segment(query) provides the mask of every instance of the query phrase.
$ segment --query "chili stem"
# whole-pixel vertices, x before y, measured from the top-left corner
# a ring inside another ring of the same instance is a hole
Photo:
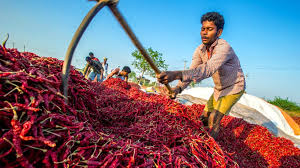
[[[23,145],[33,149],[39,150],[45,153],[47,152],[47,149],[43,149],[41,148],[35,147],[28,145]]]

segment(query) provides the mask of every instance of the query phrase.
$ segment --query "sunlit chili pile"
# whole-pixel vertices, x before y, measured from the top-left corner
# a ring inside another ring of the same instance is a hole
[[[110,79],[101,84],[88,81],[71,66],[68,95],[68,104],[64,102],[64,97],[61,93],[61,71],[63,62],[55,58],[41,57],[29,52],[20,53],[15,49],[7,49],[0,45],[0,165],[6,167],[179,167],[296,167],[300,167],[300,150],[293,146],[292,142],[283,138],[277,138],[270,134],[268,130],[263,127],[249,124],[240,119],[229,117],[223,118],[221,134],[216,142],[203,127],[203,124],[196,119],[201,113],[204,107],[203,105],[186,106],[169,99],[167,97],[153,94],[147,94],[119,79]]]

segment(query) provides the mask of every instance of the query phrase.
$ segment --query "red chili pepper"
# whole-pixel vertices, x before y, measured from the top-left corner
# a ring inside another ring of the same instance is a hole
[[[11,166],[20,167],[24,165],[38,165],[44,167],[76,167],[82,166],[131,167],[227,167],[251,167],[290,167],[295,165],[299,167],[299,159],[290,156],[300,156],[300,150],[294,147],[292,142],[272,136],[268,131],[262,127],[249,124],[240,119],[224,117],[221,123],[219,139],[213,140],[203,127],[202,123],[196,120],[203,110],[204,105],[185,106],[164,96],[144,93],[119,79],[110,79],[100,83],[93,83],[84,79],[72,66],[69,77],[68,104],[64,103],[64,98],[61,92],[61,72],[63,61],[53,58],[39,57],[32,53],[26,52],[20,53],[14,49],[7,49],[7,54],[3,55],[4,51],[0,46],[1,59],[8,60],[8,64],[0,62],[0,71],[4,73],[15,72],[0,79],[0,97],[6,95],[5,99],[12,105],[0,101],[0,124],[1,128],[0,133],[0,154],[9,154],[0,159],[0,163],[7,167]],[[21,91],[8,93],[17,87],[4,82],[8,81],[18,86]],[[5,141],[4,136],[16,147],[16,153]],[[5,124],[4,120],[9,120],[11,124]],[[11,108],[17,117],[14,119]],[[18,120],[18,113],[22,114]],[[20,159],[16,159],[15,152]],[[27,160],[22,160],[26,155]],[[37,119],[32,119],[33,115]]]
[[[22,108],[27,110],[36,112],[40,110],[39,108],[29,107],[27,105],[18,103],[13,103],[14,106]]]
[[[5,101],[11,108],[13,112],[13,117],[11,121],[11,125],[13,129],[13,144],[15,145],[15,149],[17,153],[17,158],[21,157],[22,155],[23,157],[23,154],[20,143],[20,139],[18,137],[19,133],[20,135],[21,129],[21,125],[18,120],[18,116],[16,111],[15,111],[13,106],[12,105],[12,104],[7,101]]]
[[[5,73],[0,73],[0,78],[2,78],[8,76],[12,74],[12,72],[3,72]]]

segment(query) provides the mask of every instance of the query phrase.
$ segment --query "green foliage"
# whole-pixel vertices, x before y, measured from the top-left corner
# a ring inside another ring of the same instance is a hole
[[[300,106],[296,103],[289,100],[287,99],[289,98],[284,99],[279,97],[275,97],[275,99],[273,100],[267,100],[268,102],[277,106],[284,110],[291,111],[296,111],[300,112]]]
[[[136,72],[132,71],[131,70],[131,74],[130,72],[128,76],[130,80],[136,82],[137,81]]]
[[[134,57],[134,61],[133,61],[132,65],[141,72],[141,77],[142,77],[144,73],[153,77],[155,77],[155,73],[153,69],[152,69],[148,63],[144,58],[141,53],[137,50],[136,50],[130,54]],[[154,63],[158,68],[159,69],[164,71],[167,70],[168,66],[169,65],[165,64],[165,60],[163,60],[162,55],[162,53],[157,52],[159,51],[155,51],[151,48],[148,48],[147,51],[149,55]]]
[[[156,86],[156,82],[145,82],[144,81],[143,86],[151,87]]]
[[[200,87],[201,81],[198,82],[193,81],[188,85],[192,88],[197,87]]]
[[[193,81],[190,83],[190,85],[192,88],[195,87],[196,83],[197,82]]]
[[[137,79],[137,83],[139,83],[139,84],[144,86],[148,86],[150,82],[150,80],[144,77],[140,78],[139,76]]]

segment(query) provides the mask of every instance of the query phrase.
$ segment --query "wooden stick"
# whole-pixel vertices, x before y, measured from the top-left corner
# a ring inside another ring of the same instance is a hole
[[[67,102],[68,86],[68,80],[69,76],[70,66],[74,52],[83,34],[91,21],[94,17],[107,3],[107,1],[99,1],[88,13],[83,20],[75,33],[70,44],[69,45],[65,58],[62,70],[62,78],[63,92],[66,99],[65,101]]]
[[[113,14],[116,18],[127,34],[130,38],[131,40],[138,49],[145,59],[150,65],[153,70],[154,70],[156,74],[160,74],[161,72],[157,67],[147,52],[137,38],[131,29],[122,15],[118,9],[116,5],[116,3],[109,3],[108,6]],[[165,84],[165,85],[169,92],[169,94],[172,94],[173,92],[169,84]]]

